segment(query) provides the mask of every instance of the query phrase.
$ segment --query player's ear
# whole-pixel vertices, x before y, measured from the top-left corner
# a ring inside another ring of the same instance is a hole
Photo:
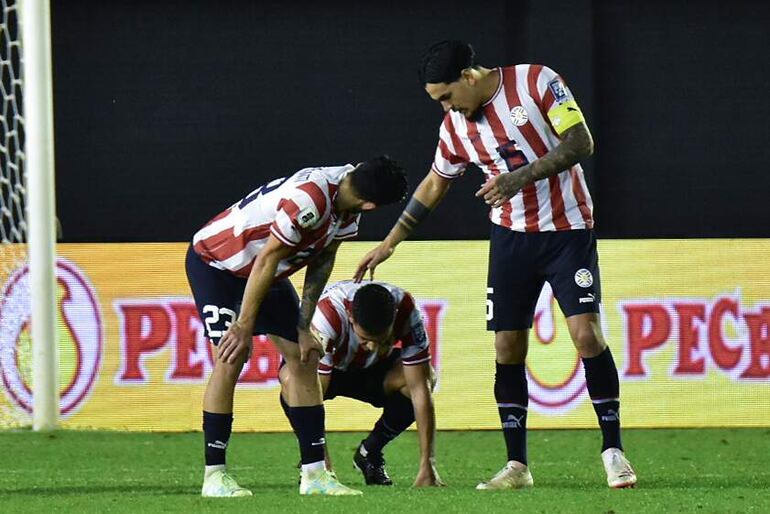
[[[460,78],[463,82],[470,86],[475,86],[477,79],[476,75],[474,74],[473,69],[469,67],[462,70]]]

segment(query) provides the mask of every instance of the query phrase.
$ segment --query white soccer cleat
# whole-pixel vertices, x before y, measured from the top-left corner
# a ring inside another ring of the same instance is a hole
[[[323,495],[334,496],[357,495],[363,495],[362,491],[350,488],[339,482],[333,472],[323,469],[314,472],[306,473],[302,473],[299,489],[300,495]]]
[[[489,490],[518,489],[533,487],[533,478],[527,466],[517,461],[510,461],[501,470],[488,481],[480,483],[476,486],[476,490]]]
[[[239,497],[252,496],[252,492],[238,485],[234,478],[233,478],[223,470],[217,470],[205,479],[202,488],[201,495],[204,497]]]
[[[612,488],[621,488],[634,487],[637,481],[636,475],[632,467],[622,451],[617,448],[609,448],[601,454],[603,463],[607,474],[607,483]]]

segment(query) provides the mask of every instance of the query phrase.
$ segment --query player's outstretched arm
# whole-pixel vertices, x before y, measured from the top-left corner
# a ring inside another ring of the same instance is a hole
[[[319,354],[319,358],[323,356],[325,351],[324,347],[310,332],[311,324],[318,300],[326,285],[333,269],[337,251],[341,241],[336,241],[322,250],[320,254],[308,265],[306,272],[303,288],[298,327],[300,354],[301,363],[307,362],[310,352],[315,351]]]
[[[232,363],[236,362],[239,356],[247,354],[251,346],[254,326],[259,309],[264,298],[273,281],[278,264],[283,259],[287,257],[293,252],[292,248],[284,244],[274,236],[270,235],[266,244],[255,261],[248,277],[238,318],[228,329],[220,341],[218,348],[218,359]]]
[[[398,220],[388,235],[379,245],[369,252],[360,262],[354,274],[354,280],[358,282],[362,280],[368,270],[372,279],[376,267],[391,256],[398,244],[409,236],[417,225],[425,219],[432,210],[436,207],[448,190],[451,184],[450,180],[441,177],[431,170],[418,186]]]
[[[414,410],[420,442],[420,461],[418,473],[413,485],[417,487],[436,486],[445,486],[437,471],[435,461],[435,435],[436,431],[435,412],[432,396],[432,389],[431,368],[428,362],[414,365],[404,365],[404,374]]]
[[[582,122],[569,128],[560,135],[562,139],[560,144],[538,159],[509,173],[504,173],[490,179],[476,193],[476,197],[482,197],[488,205],[499,207],[516,195],[521,188],[536,181],[555,175],[569,168],[593,153],[593,140],[586,123]]]

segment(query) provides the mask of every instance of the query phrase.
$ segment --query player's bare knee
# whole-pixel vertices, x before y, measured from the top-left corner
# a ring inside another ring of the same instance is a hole
[[[585,358],[589,358],[597,356],[606,348],[606,344],[601,336],[594,331],[589,325],[576,330],[571,334],[573,342],[581,357]]]
[[[525,331],[508,331],[504,332],[496,332],[495,341],[496,361],[502,364],[516,364],[523,363],[526,359],[528,347],[528,339]]]

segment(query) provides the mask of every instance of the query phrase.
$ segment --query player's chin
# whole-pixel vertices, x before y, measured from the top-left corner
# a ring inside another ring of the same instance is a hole
[[[474,111],[466,110],[461,111],[466,118],[466,119],[470,121],[479,121],[482,116],[482,110],[479,108]]]

